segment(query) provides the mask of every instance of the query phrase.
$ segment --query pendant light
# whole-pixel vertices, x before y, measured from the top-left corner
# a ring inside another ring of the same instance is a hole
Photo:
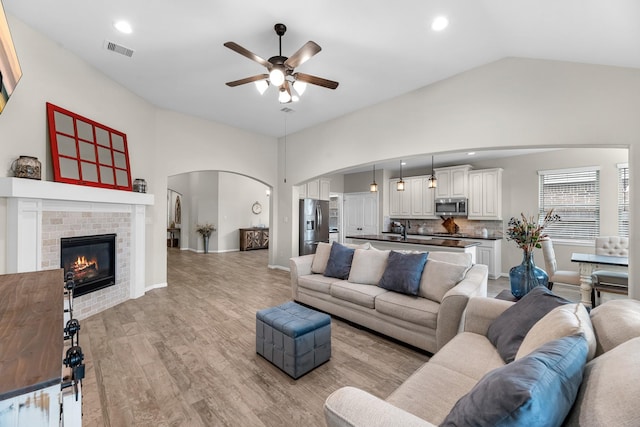
[[[402,165],[403,163],[401,159],[400,164],[400,178],[398,182],[397,183],[397,191],[405,191],[405,182],[403,181],[402,172]]]
[[[437,186],[437,180],[434,174],[434,157],[432,154],[432,162],[431,175],[428,180],[428,188],[433,189],[435,189]]]
[[[375,163],[373,166],[373,180],[371,184],[370,185],[370,192],[377,192],[378,190],[378,186],[375,180]]]

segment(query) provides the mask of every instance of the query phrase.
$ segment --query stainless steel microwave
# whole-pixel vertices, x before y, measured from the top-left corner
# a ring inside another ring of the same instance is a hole
[[[435,199],[435,211],[436,215],[447,216],[467,217],[467,207],[468,203],[466,198],[450,198],[448,199]]]

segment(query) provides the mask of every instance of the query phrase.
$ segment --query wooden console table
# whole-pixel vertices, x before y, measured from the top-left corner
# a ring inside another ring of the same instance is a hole
[[[179,247],[179,241],[181,228],[167,228],[167,232],[169,235],[169,237],[167,241],[167,246],[170,247]]]
[[[239,229],[240,249],[242,251],[257,249],[267,249],[269,244],[269,228],[252,227],[254,228],[243,228]]]
[[[29,419],[47,419],[47,426],[58,426],[60,422],[60,395],[62,379],[63,341],[64,334],[63,316],[64,292],[63,269],[0,275],[0,357],[0,425],[11,425],[26,426]]]

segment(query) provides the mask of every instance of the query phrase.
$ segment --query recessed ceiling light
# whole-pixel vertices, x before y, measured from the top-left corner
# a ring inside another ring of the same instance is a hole
[[[434,19],[432,23],[431,27],[433,31],[441,31],[445,29],[448,26],[449,22],[446,16],[439,16]]]
[[[407,165],[406,164],[406,162],[402,161],[401,164],[403,166]]]
[[[467,155],[472,156],[476,154],[475,152],[468,152]]]
[[[126,21],[117,21],[113,24],[116,29],[122,33],[127,34],[131,34],[132,32],[132,28],[130,24]]]

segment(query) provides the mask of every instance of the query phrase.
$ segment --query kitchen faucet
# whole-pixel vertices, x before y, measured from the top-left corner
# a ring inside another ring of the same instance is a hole
[[[407,239],[407,226],[403,224],[401,224],[401,233],[402,239],[406,241]]]

